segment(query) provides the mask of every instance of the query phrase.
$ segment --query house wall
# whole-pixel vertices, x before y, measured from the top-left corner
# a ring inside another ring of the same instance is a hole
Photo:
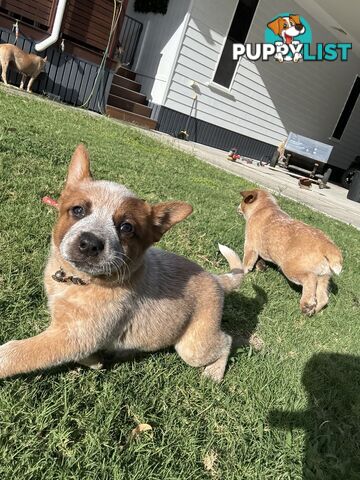
[[[137,75],[137,79],[142,85],[142,92],[149,98],[150,102],[161,105],[165,98],[169,80],[172,76],[172,72],[188,19],[188,11],[190,4],[190,0],[169,0],[168,10],[166,15],[149,13],[143,14],[134,11],[134,0],[129,0],[126,14],[134,18],[143,23],[143,27],[142,34],[139,40],[139,48],[132,69],[136,71]]]
[[[47,49],[46,54],[48,58],[44,72],[40,74],[33,84],[33,92],[43,94],[54,100],[68,103],[75,106],[80,106],[89,99],[86,107],[97,112],[104,112],[107,97],[112,83],[113,71],[106,69],[97,83],[96,78],[99,68],[97,64],[83,60],[63,52],[56,46]],[[16,45],[25,51],[34,53],[34,42],[19,35]],[[15,43],[15,34],[9,30],[0,27],[0,43]],[[9,70],[8,75],[8,82],[13,85],[20,86],[21,75],[14,70]]]
[[[108,42],[114,11],[114,4],[113,0],[68,0],[64,17],[61,29],[64,38],[81,44],[85,44],[88,48],[103,51],[106,47]]]
[[[349,62],[309,62],[280,64],[274,61],[264,62],[252,62],[246,59],[240,59],[231,90],[223,91],[211,83],[236,6],[237,0],[227,0],[221,3],[221,9],[217,0],[194,0],[191,5],[177,59],[162,102],[159,97],[152,100],[156,103],[161,103],[168,112],[174,111],[189,115],[195,93],[191,85],[195,81],[198,87],[198,97],[192,115],[201,121],[238,134],[242,137],[249,137],[270,145],[276,145],[292,131],[335,146],[329,162],[345,169],[360,151],[360,138],[358,131],[360,120],[360,101],[356,106],[340,142],[329,140],[360,66],[359,58],[351,54]],[[246,42],[263,42],[265,28],[270,19],[282,12],[292,11],[305,17],[312,27],[313,43],[339,41],[296,2],[291,0],[260,1]],[[164,32],[158,28],[148,31],[160,39],[164,37]],[[140,62],[139,66],[144,78],[147,73],[147,64]],[[170,10],[164,18],[174,23]],[[145,88],[145,94],[153,87],[150,82]],[[159,129],[167,129],[163,121]]]
[[[60,40],[64,40],[65,52],[92,63],[100,64],[107,46],[114,14],[114,0],[68,0],[62,23]],[[19,20],[19,34],[29,40],[41,41],[51,33],[58,0],[13,0],[0,0],[0,27],[12,30],[15,20]],[[118,37],[118,31],[115,30],[109,49],[109,55],[112,57]],[[118,24],[120,29],[128,0],[122,0],[123,7]],[[114,67],[116,63],[108,59],[106,65]],[[117,3],[116,16],[120,7]]]
[[[17,14],[39,23],[45,27],[49,27],[51,23],[51,16],[53,5],[53,0],[36,0],[36,3],[32,0],[0,0],[0,7],[7,11]]]

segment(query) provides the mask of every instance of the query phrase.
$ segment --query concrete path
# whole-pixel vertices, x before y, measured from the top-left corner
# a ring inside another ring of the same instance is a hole
[[[251,165],[243,161],[232,162],[226,159],[227,153],[221,150],[191,142],[187,142],[153,130],[150,135],[163,142],[192,154],[202,160],[219,168],[253,182],[274,192],[297,201],[313,209],[343,222],[351,225],[360,230],[360,203],[349,200],[346,198],[348,191],[342,187],[329,183],[327,189],[321,189],[315,184],[313,184],[311,190],[300,189],[298,185],[298,178],[301,176],[280,167],[273,168],[268,166],[258,166],[259,162],[254,160]]]

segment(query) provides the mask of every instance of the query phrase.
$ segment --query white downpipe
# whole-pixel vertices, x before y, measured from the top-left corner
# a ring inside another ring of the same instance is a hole
[[[47,48],[52,45],[58,40],[61,26],[66,5],[67,0],[58,0],[58,3],[55,16],[52,32],[50,36],[39,43],[35,44],[35,50],[38,52],[44,51]]]

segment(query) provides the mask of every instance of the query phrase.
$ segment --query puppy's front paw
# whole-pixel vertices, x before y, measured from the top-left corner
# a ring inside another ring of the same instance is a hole
[[[91,369],[95,370],[99,370],[104,369],[104,364],[103,360],[100,355],[94,354],[91,355],[78,361],[78,363]]]
[[[253,266],[248,267],[244,266],[244,274],[250,273],[253,269]]]
[[[216,364],[216,361],[215,363],[210,365],[206,366],[203,372],[203,376],[209,378],[215,382],[219,384],[222,380],[224,375],[224,369],[223,367]]]
[[[0,346],[0,378],[5,378],[11,375],[14,360],[13,355],[17,341],[10,341]]]
[[[219,383],[221,382],[224,376],[226,366],[228,357],[228,351],[227,351],[223,355],[214,362],[206,366],[202,374],[206,377],[211,378],[214,382]]]
[[[316,302],[312,303],[305,303],[301,305],[301,309],[302,313],[308,316],[312,316],[315,313],[316,309]]]

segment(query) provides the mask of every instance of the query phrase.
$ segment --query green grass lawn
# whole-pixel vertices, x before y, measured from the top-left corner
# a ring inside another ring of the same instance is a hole
[[[300,295],[275,268],[249,274],[239,291],[227,296],[223,320],[225,328],[237,334],[254,333],[265,343],[261,352],[247,347],[239,348],[231,358],[223,384],[217,385],[203,378],[199,371],[188,366],[172,351],[153,354],[141,360],[124,363],[105,371],[92,371],[73,365],[51,371],[0,381],[0,479],[185,479],[360,479],[360,264],[359,231],[284,198],[279,198],[280,205],[293,216],[322,229],[341,247],[345,258],[343,274],[334,280],[328,308],[313,318],[304,318],[299,309]],[[216,249],[219,241],[243,254],[244,222],[236,213],[240,190],[251,187],[249,182],[216,169],[184,153],[161,144],[136,130],[107,120],[27,97],[13,96],[0,87],[0,316],[1,322],[0,343],[37,334],[48,324],[48,317],[42,279],[55,212],[40,202],[43,195],[59,196],[71,153],[79,142],[85,142],[90,151],[94,176],[123,183],[149,201],[176,199],[188,201],[194,206],[194,214],[166,235],[159,246],[187,256],[212,272],[226,272],[226,263]],[[149,423],[153,428],[131,440],[131,432],[139,423]]]

